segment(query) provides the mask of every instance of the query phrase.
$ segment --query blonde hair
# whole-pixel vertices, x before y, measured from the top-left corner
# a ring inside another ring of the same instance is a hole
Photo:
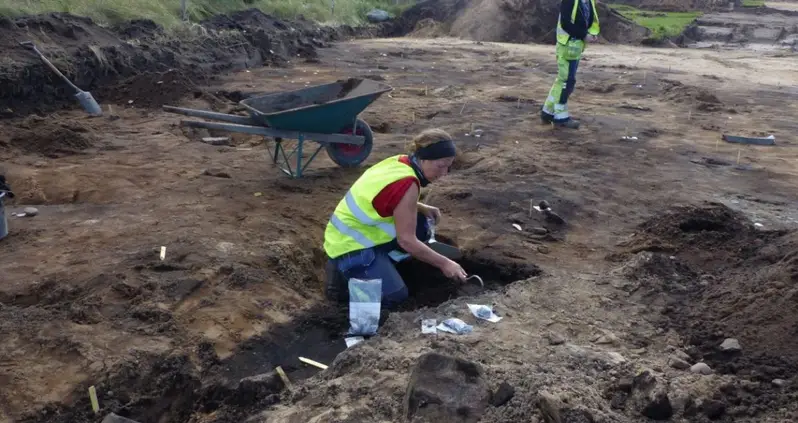
[[[408,145],[407,149],[410,154],[416,153],[420,149],[443,140],[448,141],[453,141],[453,138],[444,130],[437,128],[431,128],[423,131],[413,138]]]

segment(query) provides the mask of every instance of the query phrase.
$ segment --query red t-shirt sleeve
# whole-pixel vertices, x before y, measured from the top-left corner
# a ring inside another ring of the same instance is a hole
[[[413,184],[418,184],[416,178],[412,177],[408,177],[399,180],[388,185],[373,199],[372,204],[381,217],[387,217],[392,216],[396,207],[403,197]]]
[[[407,177],[394,182],[386,186],[372,201],[372,205],[381,217],[387,217],[392,216],[396,207],[411,186],[414,184],[419,185],[418,180],[414,177]],[[398,160],[410,167],[409,159],[407,156],[403,156]]]

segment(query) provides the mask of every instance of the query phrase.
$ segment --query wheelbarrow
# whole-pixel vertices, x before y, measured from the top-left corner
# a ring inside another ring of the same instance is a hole
[[[168,112],[225,122],[213,122],[186,120],[180,121],[183,126],[252,134],[274,138],[275,148],[272,153],[267,142],[271,161],[292,178],[301,178],[307,167],[324,147],[329,157],[338,165],[345,168],[357,167],[370,155],[373,143],[373,134],[368,124],[357,116],[383,94],[393,90],[390,86],[369,79],[351,78],[330,83],[287,92],[272,93],[248,98],[239,102],[248,112],[248,116],[166,106],[162,108]],[[304,141],[314,141],[320,145],[303,164]],[[287,139],[298,139],[296,147],[287,154],[282,142]],[[293,160],[296,167],[290,166]]]

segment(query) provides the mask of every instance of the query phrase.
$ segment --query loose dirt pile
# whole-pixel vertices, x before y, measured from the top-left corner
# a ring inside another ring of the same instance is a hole
[[[144,106],[159,107],[190,92],[219,72],[265,65],[281,65],[297,58],[315,58],[315,49],[345,33],[347,29],[321,28],[305,21],[283,22],[252,8],[229,16],[218,16],[187,29],[178,34],[169,34],[152,22],[139,20],[114,28],[102,28],[87,18],[61,13],[24,17],[13,20],[0,17],[0,48],[6,58],[0,68],[0,116],[19,116],[36,112],[44,113],[66,105],[77,105],[73,93],[45,67],[34,53],[18,45],[20,41],[33,40],[42,52],[78,86],[92,93],[100,103],[121,101]]]
[[[50,158],[55,158],[82,153],[86,150],[94,147],[97,141],[90,128],[78,122],[64,123],[54,123],[45,118],[33,115],[18,125],[11,127],[9,131],[0,135],[0,153],[4,150],[11,152],[21,152],[31,154],[38,154]]]
[[[428,0],[411,7],[395,21],[386,26],[386,36],[450,36],[480,41],[523,43],[532,42],[553,43],[555,39],[554,31],[559,13],[559,1],[555,0]],[[610,42],[636,44],[648,36],[649,31],[624,18],[604,5],[599,3],[599,17],[601,24],[601,36]]]
[[[627,263],[626,274],[633,282],[625,287],[646,302],[663,306],[664,316],[659,323],[662,327],[675,329],[693,346],[690,354],[694,359],[704,361],[714,370],[726,374],[734,374],[758,383],[756,392],[750,392],[743,405],[749,408],[745,413],[751,415],[795,401],[797,393],[794,388],[782,389],[772,380],[792,378],[798,368],[798,295],[794,289],[798,278],[798,233],[791,231],[767,231],[758,228],[743,215],[720,204],[710,204],[704,207],[679,207],[642,224],[638,232],[625,246],[627,254],[637,254]],[[736,338],[742,347],[740,351],[719,348],[726,338]],[[734,398],[735,392],[723,392],[724,397]]]

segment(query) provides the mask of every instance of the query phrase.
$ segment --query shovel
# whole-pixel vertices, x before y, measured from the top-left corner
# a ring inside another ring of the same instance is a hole
[[[428,242],[428,246],[433,250],[442,255],[452,260],[458,260],[462,258],[462,252],[457,248],[444,243],[441,243],[435,240],[435,228],[433,219],[427,219],[428,222],[431,236]]]
[[[33,51],[38,55],[45,64],[75,91],[75,96],[85,111],[91,115],[99,116],[102,115],[102,109],[89,92],[83,91],[75,85],[52,64],[38,49],[32,41],[22,41],[20,45]]]

